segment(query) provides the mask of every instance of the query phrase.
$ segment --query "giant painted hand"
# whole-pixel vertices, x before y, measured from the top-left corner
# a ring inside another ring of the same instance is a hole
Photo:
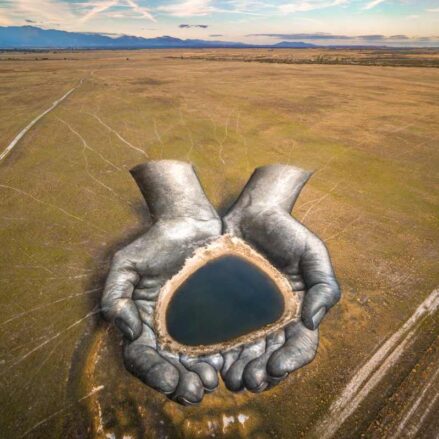
[[[243,388],[256,392],[261,391],[283,379],[290,373],[308,363],[314,358],[318,343],[318,326],[327,312],[340,299],[340,290],[333,271],[327,249],[321,240],[290,215],[293,205],[310,174],[300,169],[285,165],[268,165],[255,170],[235,204],[223,219],[225,231],[239,237],[252,245],[268,258],[270,262],[286,275],[294,291],[305,291],[300,322],[291,324],[284,329],[226,356],[222,374],[228,389],[239,390]]]
[[[124,359],[127,369],[149,386],[184,404],[199,403],[203,397],[205,391],[212,391],[218,384],[217,371],[222,365],[222,357],[219,355],[206,358],[202,361],[185,359],[176,354],[159,350],[153,328],[153,315],[157,298],[162,285],[182,267],[186,258],[190,256],[195,249],[221,233],[221,222],[216,212],[207,199],[192,166],[182,162],[165,160],[138,165],[131,172],[144,196],[154,223],[145,234],[115,254],[106,283],[102,299],[102,308],[105,317],[119,328],[125,337],[124,350]]]

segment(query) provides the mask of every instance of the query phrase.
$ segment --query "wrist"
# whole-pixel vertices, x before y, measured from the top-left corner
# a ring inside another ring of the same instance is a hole
[[[152,161],[138,165],[130,170],[144,197],[149,209],[151,216],[155,219],[166,217],[172,218],[183,217],[190,217],[196,219],[204,220],[217,219],[218,217],[206,196],[201,186],[198,178],[192,165],[185,162],[173,160],[162,160],[158,161]]]
[[[274,164],[260,167],[255,170],[240,195],[238,199],[232,207],[230,212],[251,209],[263,210],[276,209],[281,209],[290,212],[301,190],[311,175],[311,172],[290,165]]]

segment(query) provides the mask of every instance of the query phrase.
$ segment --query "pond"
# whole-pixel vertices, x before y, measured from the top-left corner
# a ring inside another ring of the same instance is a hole
[[[284,300],[275,283],[263,272],[259,268],[240,257],[228,255],[213,259],[194,273],[178,288],[168,306],[166,316],[167,331],[179,343],[190,346],[206,345],[224,342],[249,333],[275,321],[281,317],[284,309]]]

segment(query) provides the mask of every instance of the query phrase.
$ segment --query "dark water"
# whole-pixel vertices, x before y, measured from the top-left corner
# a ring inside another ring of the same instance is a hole
[[[271,279],[255,266],[236,256],[224,256],[211,261],[189,277],[176,292],[167,310],[167,325],[168,331],[173,338],[182,344],[189,345],[212,344],[225,341],[251,332],[280,318],[284,308],[283,299],[278,289]]]

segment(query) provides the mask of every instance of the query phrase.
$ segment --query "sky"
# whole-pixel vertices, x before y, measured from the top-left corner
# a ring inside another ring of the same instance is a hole
[[[46,28],[86,32],[97,32],[116,35],[123,34],[151,37],[166,35],[182,38],[196,38],[208,40],[235,41],[259,44],[268,44],[283,41],[301,41],[320,44],[411,46],[439,46],[439,0],[0,0],[0,26],[31,25]]]

